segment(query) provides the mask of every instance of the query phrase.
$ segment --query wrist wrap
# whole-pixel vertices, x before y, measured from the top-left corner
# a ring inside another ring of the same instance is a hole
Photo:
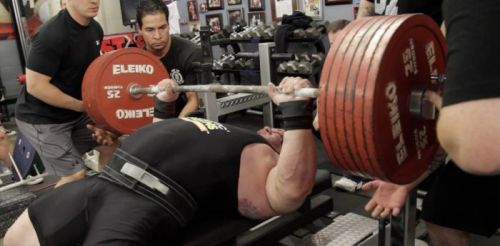
[[[282,119],[283,123],[282,125],[283,129],[287,130],[306,129],[311,129],[313,120],[312,113],[312,103],[308,100],[300,100],[298,101],[294,101],[284,102],[280,103],[279,108],[282,114]]]
[[[162,101],[155,97],[154,110],[154,117],[156,118],[163,119],[167,119],[176,117],[176,103],[175,101],[171,102],[166,102]]]

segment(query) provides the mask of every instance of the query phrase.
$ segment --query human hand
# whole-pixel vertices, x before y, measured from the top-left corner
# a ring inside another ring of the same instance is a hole
[[[160,92],[156,94],[156,96],[160,101],[167,102],[172,102],[178,99],[179,93],[174,90],[178,85],[177,84],[174,80],[170,79],[163,79],[157,84],[157,88],[158,88]]]
[[[362,189],[366,191],[371,190],[376,190],[372,197],[365,206],[365,210],[368,212],[371,212],[371,216],[375,218],[386,218],[391,215],[395,216],[399,214],[402,207],[404,205],[409,192],[408,188],[403,185],[399,185],[387,182],[380,180],[374,180],[363,185]]]
[[[312,87],[310,81],[306,79],[299,77],[286,77],[280,82],[279,87],[274,86],[274,84],[270,83],[268,85],[268,91],[269,95],[275,104],[278,105],[282,102],[292,101],[305,100],[309,100],[309,98],[305,97],[296,96],[292,93],[297,90],[303,88],[308,88]]]
[[[424,94],[424,98],[428,100],[433,103],[435,107],[439,110],[441,110],[442,106],[442,96],[436,92],[431,90],[426,90]]]
[[[316,114],[314,118],[312,125],[313,123],[313,126],[314,130],[319,131],[319,123],[318,114]]]
[[[109,131],[99,128],[94,125],[90,124],[87,124],[87,128],[92,131],[92,137],[100,144],[104,146],[109,146],[113,145],[118,137],[117,135]]]

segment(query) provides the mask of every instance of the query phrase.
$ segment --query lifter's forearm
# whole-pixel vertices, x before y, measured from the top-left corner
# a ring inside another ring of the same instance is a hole
[[[59,88],[50,83],[51,78],[47,76],[31,70],[26,68],[26,82],[27,90],[29,94],[46,103],[50,105],[55,107],[67,109],[79,112],[84,112],[83,102],[62,92]]]
[[[267,183],[268,197],[273,210],[279,213],[285,213],[293,211],[299,207],[310,192],[315,182],[316,164],[317,160],[314,140],[311,130],[291,130],[285,132],[283,144],[277,166],[271,170]]]

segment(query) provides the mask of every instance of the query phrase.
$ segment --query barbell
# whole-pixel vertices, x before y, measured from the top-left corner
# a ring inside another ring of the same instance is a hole
[[[268,95],[268,86],[244,85],[232,85],[210,84],[207,85],[192,85],[176,86],[172,89],[177,92],[201,92],[224,93],[242,93],[263,94]],[[156,86],[150,86],[144,87],[137,84],[132,84],[129,88],[128,94],[134,97],[139,97],[145,94],[150,95],[154,95],[162,91]],[[319,89],[315,88],[304,88],[295,90],[292,94],[303,97],[316,98],[319,93]],[[279,87],[277,87],[277,92],[280,93],[281,92]]]
[[[320,134],[328,156],[334,165],[361,176],[385,179],[397,183],[408,183],[413,181],[425,171],[438,147],[435,130],[435,119],[413,117],[422,105],[423,90],[438,90],[444,78],[446,46],[439,28],[430,17],[418,14],[395,16],[379,16],[355,20],[338,32],[323,65],[319,89],[306,88],[295,91],[297,95],[317,98]],[[127,48],[97,58],[88,68],[82,84],[82,96],[86,111],[97,125],[116,132],[129,133],[153,121],[153,95],[159,92],[156,83],[170,76],[158,58],[141,49]],[[219,92],[242,92],[267,94],[267,86],[191,85],[178,85],[176,91]]]

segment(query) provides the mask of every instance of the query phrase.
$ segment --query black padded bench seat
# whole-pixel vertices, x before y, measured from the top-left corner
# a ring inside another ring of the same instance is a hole
[[[219,217],[215,219],[197,221],[191,225],[185,230],[187,233],[182,241],[181,245],[186,246],[236,245],[269,245],[292,233],[296,230],[306,225],[311,223],[318,218],[333,210],[333,202],[330,196],[318,195],[322,191],[332,187],[330,172],[322,169],[318,169],[316,175],[316,180],[314,188],[309,197],[298,211],[286,215],[274,217],[264,221]]]

